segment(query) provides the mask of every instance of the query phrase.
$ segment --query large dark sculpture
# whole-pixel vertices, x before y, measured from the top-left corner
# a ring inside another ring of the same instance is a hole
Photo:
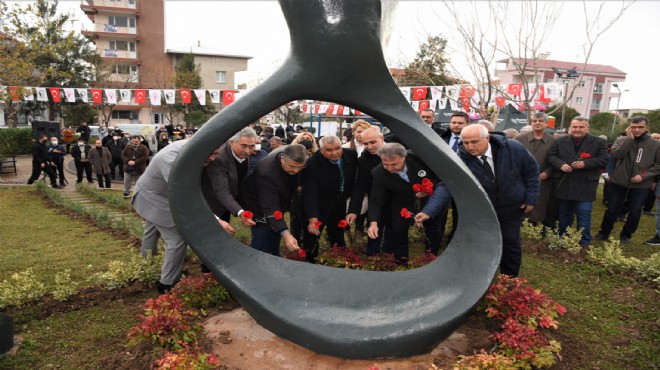
[[[425,352],[450,335],[469,315],[492,281],[500,260],[501,240],[495,214],[485,194],[464,166],[435,133],[422,122],[403,97],[388,72],[379,42],[381,9],[379,0],[332,1],[326,0],[279,0],[290,29],[292,46],[289,58],[273,76],[210,120],[181,153],[172,171],[169,188],[171,207],[178,227],[192,248],[238,301],[261,325],[282,337],[319,353],[349,358],[399,357]],[[330,101],[356,108],[378,119],[393,131],[423,159],[448,185],[461,212],[460,223],[451,244],[437,260],[423,268],[395,273],[346,270],[290,261],[248,248],[219,228],[202,195],[199,179],[203,162],[210,152],[240,129],[283,104],[302,98]]]

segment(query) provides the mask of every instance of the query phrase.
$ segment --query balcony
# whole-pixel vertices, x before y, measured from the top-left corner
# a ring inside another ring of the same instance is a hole
[[[115,60],[119,62],[123,61],[124,62],[131,62],[135,63],[139,65],[140,64],[140,60],[137,55],[137,51],[128,51],[124,50],[110,49],[107,48],[100,51],[101,58]]]
[[[118,38],[124,38],[134,40],[139,40],[140,38],[137,32],[137,27],[132,27],[118,26],[110,24],[95,24],[93,29],[89,30],[82,30],[83,35],[93,38],[110,37],[117,39]]]
[[[81,8],[87,15],[100,13],[98,12],[107,13],[109,12],[123,14],[133,14],[137,16],[139,15],[135,0],[81,0]]]

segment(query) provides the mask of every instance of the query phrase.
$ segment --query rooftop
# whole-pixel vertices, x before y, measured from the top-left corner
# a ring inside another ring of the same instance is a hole
[[[578,71],[582,71],[583,63],[579,62],[569,62],[544,59],[537,59],[536,61],[532,60],[528,60],[528,62],[532,67],[536,66],[536,67],[549,70],[554,67],[560,70],[567,70],[577,66]],[[584,71],[587,72],[605,74],[615,74],[626,75],[626,73],[612,66],[599,64],[586,64]],[[519,58],[510,58],[520,64],[525,59]],[[509,63],[509,58],[497,61],[497,63]]]
[[[251,59],[254,57],[249,56],[231,53],[211,48],[198,46],[192,46],[190,47],[173,48],[165,50],[167,54],[190,54],[204,56],[228,57],[237,58],[247,59]]]

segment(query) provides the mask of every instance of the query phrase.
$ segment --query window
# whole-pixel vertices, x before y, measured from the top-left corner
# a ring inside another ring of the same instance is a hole
[[[138,118],[138,111],[130,110],[132,111],[120,110],[114,110],[112,113],[112,119],[118,119],[137,120]]]
[[[216,83],[223,84],[227,83],[226,82],[226,71],[216,71],[215,74],[215,79]]]
[[[591,105],[591,109],[598,110],[600,110],[601,102],[602,99],[598,99],[594,98]]]
[[[135,26],[136,22],[134,17],[118,16],[108,16],[108,24],[120,27],[128,27],[135,28]]]
[[[578,104],[583,104],[584,102],[584,98],[582,97],[576,97],[575,99],[575,103]]]
[[[594,93],[597,93],[602,94],[603,92],[603,85],[602,83],[598,83],[594,88]]]
[[[118,64],[114,66],[114,73],[121,74],[129,74],[133,75],[138,73],[138,70],[137,65]]]
[[[586,81],[582,80],[578,85],[578,87],[581,87],[582,88],[586,86]]]

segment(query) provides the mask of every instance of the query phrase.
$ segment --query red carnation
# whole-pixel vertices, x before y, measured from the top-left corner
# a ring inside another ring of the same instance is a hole
[[[348,226],[348,222],[344,220],[340,220],[338,224],[338,227],[344,229],[342,228],[346,228]]]
[[[283,215],[281,211],[277,210],[275,212],[274,210],[273,216],[275,220],[281,220],[283,217]]]
[[[401,217],[408,219],[412,217],[412,215],[406,208],[402,208],[400,212]]]
[[[317,229],[321,227],[323,223],[320,221],[316,221],[315,223],[314,221],[313,227]]]
[[[422,192],[422,185],[418,184],[413,184],[412,187],[413,191],[417,193],[418,192]]]
[[[306,254],[305,250],[301,249],[299,249],[298,252],[299,257],[302,258],[306,258]]]
[[[579,157],[582,159],[586,159],[591,158],[591,155],[588,153],[580,153]]]
[[[427,178],[424,178],[422,181],[422,186],[426,185],[427,186],[431,186],[433,185],[431,181]]]
[[[642,170],[641,169],[640,174],[646,174],[646,170]]]
[[[422,192],[428,194],[428,195],[432,195],[433,193],[433,184],[431,183],[427,184],[423,184],[422,187]]]
[[[246,220],[253,218],[253,213],[249,211],[246,210],[242,212],[241,217]]]

